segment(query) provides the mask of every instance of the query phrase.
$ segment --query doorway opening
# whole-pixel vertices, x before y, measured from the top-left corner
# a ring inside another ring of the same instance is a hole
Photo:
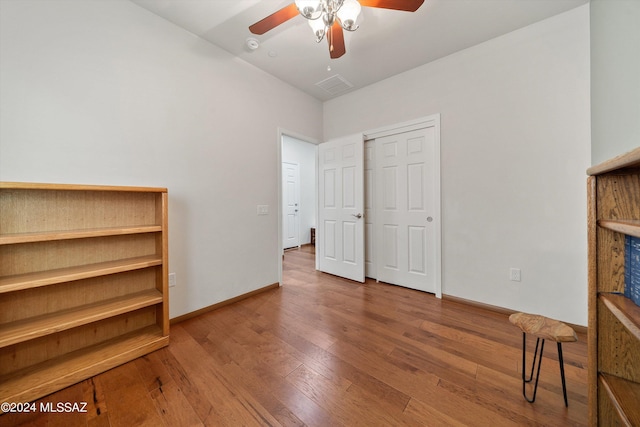
[[[283,251],[311,244],[317,220],[317,179],[316,175],[317,161],[317,142],[309,138],[284,130],[279,130],[279,137],[279,212],[278,229],[280,256],[285,256]],[[282,257],[279,261],[280,268],[279,275],[280,284],[282,282]]]

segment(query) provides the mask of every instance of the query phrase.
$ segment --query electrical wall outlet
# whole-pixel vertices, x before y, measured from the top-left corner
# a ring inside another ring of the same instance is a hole
[[[269,206],[267,205],[257,205],[257,214],[260,215],[268,215],[269,213]]]
[[[176,285],[176,273],[169,273],[168,276],[168,286],[171,287],[175,287]]]
[[[510,268],[510,280],[512,281],[516,281],[520,282],[521,280],[521,270],[518,268]]]

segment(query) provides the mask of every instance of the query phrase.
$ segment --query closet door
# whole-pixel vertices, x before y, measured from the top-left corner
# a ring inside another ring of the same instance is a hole
[[[377,280],[433,293],[437,292],[437,270],[439,263],[439,240],[437,235],[439,228],[438,176],[439,172],[435,128],[434,126],[376,138],[375,154],[376,162],[376,242]]]

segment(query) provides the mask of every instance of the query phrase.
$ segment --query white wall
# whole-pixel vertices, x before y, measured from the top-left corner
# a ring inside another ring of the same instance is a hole
[[[316,227],[317,197],[316,186],[316,157],[317,145],[292,137],[288,135],[283,135],[282,140],[282,162],[298,163],[300,174],[300,201],[299,205],[300,229],[300,244],[307,244],[311,242],[310,227]]]
[[[592,162],[596,164],[640,146],[640,0],[591,0],[591,78]]]
[[[0,6],[0,180],[17,181],[159,186],[168,187],[170,198],[170,271],[177,273],[177,286],[170,292],[170,317],[178,316],[276,282],[280,257],[278,250],[278,127],[283,127],[321,141],[320,102],[126,0],[40,0],[0,1]],[[256,205],[269,204],[271,215],[257,216]]]
[[[589,51],[589,5],[578,8],[324,103],[324,138],[328,139],[397,123],[437,113],[441,113],[441,152],[443,235],[443,293],[506,308],[542,314],[580,325],[587,325],[586,201],[586,169],[590,163]],[[509,282],[509,267],[522,269],[522,282]]]

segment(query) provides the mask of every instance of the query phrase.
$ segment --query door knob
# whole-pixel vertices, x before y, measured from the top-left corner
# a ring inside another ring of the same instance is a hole
[[[360,213],[356,214],[353,214],[351,215],[358,219],[362,218],[363,215]]]
[[[432,222],[433,220],[434,219],[430,216],[426,218],[428,219],[427,220],[428,222]]]

